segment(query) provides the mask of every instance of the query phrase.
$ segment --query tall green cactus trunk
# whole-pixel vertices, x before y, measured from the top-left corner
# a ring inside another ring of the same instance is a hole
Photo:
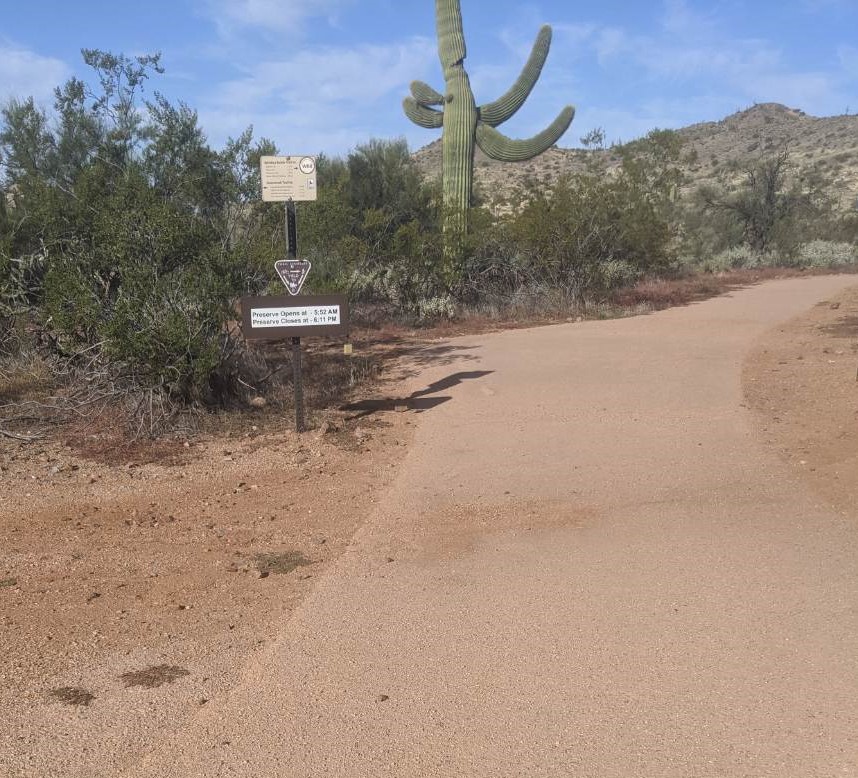
[[[524,69],[509,91],[494,102],[477,107],[464,64],[466,54],[460,0],[436,0],[436,17],[439,56],[444,72],[446,92],[442,95],[425,83],[416,81],[411,84],[412,96],[405,98],[403,105],[406,115],[418,125],[427,128],[443,128],[443,180],[444,230],[448,257],[457,251],[467,229],[468,213],[472,200],[474,153],[476,144],[490,157],[502,161],[522,161],[537,156],[557,142],[574,118],[574,108],[567,106],[549,127],[529,140],[511,140],[493,128],[510,118],[523,104],[537,80],[550,48],[551,30],[547,25],[541,29]],[[432,106],[443,106],[440,111]]]
[[[442,141],[443,167],[443,203],[445,211],[445,231],[448,235],[448,246],[461,241],[467,228],[467,214],[472,202],[473,180],[473,164],[475,148],[475,133],[478,117],[468,77],[461,64],[447,69],[446,78],[448,102],[444,112],[444,129]]]

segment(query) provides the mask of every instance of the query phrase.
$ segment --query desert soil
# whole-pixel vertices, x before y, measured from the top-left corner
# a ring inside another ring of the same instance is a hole
[[[270,414],[254,414],[226,435],[203,437],[140,452],[144,461],[135,463],[133,449],[111,465],[81,457],[76,448],[50,442],[28,445],[0,440],[0,741],[0,775],[59,775],[59,768],[27,767],[28,755],[44,746],[45,729],[32,719],[48,713],[56,728],[49,734],[58,750],[75,756],[62,774],[83,776],[107,774],[140,755],[210,701],[228,690],[246,657],[264,646],[374,510],[378,494],[388,485],[416,424],[413,413],[391,412],[378,419],[359,412],[328,412],[317,430],[298,435],[285,423],[271,424]],[[122,699],[123,715],[102,724],[96,738],[78,743],[66,726],[96,710],[107,698]],[[157,689],[156,697],[142,697],[146,689]],[[97,770],[86,766],[95,762],[107,764]]]
[[[326,428],[301,435],[250,427],[226,437],[190,441],[176,464],[99,465],[57,445],[25,446],[5,441],[0,452],[0,742],[0,775],[38,777],[289,775],[621,775],[803,776],[858,775],[854,660],[854,550],[858,536],[858,285],[844,277],[771,282],[715,300],[632,320],[583,323],[452,340],[422,362],[423,374],[379,389],[379,396],[409,398],[408,402],[366,402],[365,410],[333,415]]]

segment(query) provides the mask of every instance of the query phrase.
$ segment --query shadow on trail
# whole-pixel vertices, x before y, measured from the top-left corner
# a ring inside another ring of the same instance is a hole
[[[414,392],[406,398],[389,398],[361,401],[343,406],[340,410],[356,412],[349,420],[362,418],[379,412],[392,411],[398,411],[402,412],[411,410],[421,412],[432,409],[452,399],[450,396],[431,397],[427,396],[456,386],[467,380],[479,379],[494,372],[490,370],[458,372],[432,383],[424,389]]]
[[[478,360],[478,356],[466,352],[478,350],[476,346],[464,346],[442,343],[435,345],[429,345],[425,342],[416,342],[403,339],[395,339],[384,343],[384,352],[386,357],[393,360],[402,359],[409,367],[406,372],[412,374],[427,366],[434,365],[447,365],[457,362]]]

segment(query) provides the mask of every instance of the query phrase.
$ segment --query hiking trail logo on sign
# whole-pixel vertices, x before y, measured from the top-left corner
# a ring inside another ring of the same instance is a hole
[[[291,295],[296,296],[300,293],[302,287],[305,282],[311,268],[311,263],[306,260],[280,260],[275,263],[275,270]]]

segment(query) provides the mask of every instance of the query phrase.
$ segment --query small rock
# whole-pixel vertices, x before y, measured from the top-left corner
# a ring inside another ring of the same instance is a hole
[[[379,694],[376,699],[379,703],[385,702],[389,700],[389,695],[383,694]]]
[[[257,396],[250,399],[249,403],[251,407],[256,408],[264,408],[267,404],[267,399],[261,396]]]
[[[258,571],[257,576],[258,580],[259,579],[269,578],[270,572],[266,570],[261,570],[263,571]]]

